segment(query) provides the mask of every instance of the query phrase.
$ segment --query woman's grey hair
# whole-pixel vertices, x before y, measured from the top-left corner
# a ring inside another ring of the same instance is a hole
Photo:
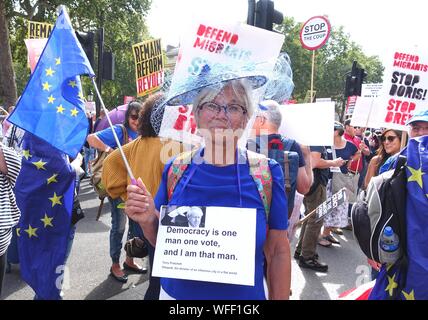
[[[224,87],[229,85],[232,86],[233,90],[238,97],[242,98],[244,103],[243,107],[245,107],[247,111],[246,115],[248,120],[251,118],[254,112],[254,102],[252,94],[252,88],[247,79],[240,79],[236,80],[233,80],[204,88],[195,98],[193,102],[193,107],[192,111],[197,119],[197,108],[204,103],[212,101],[221,91]]]
[[[257,113],[264,116],[265,116],[269,122],[273,124],[277,128],[279,129],[281,125],[282,119],[282,115],[279,109],[281,107],[280,106],[276,101],[272,100],[266,100],[260,103],[260,104],[268,110],[261,110]]]

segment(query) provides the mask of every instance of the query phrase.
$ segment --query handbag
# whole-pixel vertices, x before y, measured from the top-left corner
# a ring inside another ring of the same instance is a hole
[[[125,250],[128,257],[141,258],[145,258],[148,254],[148,247],[145,241],[142,239],[138,237],[133,237],[135,238],[130,239],[125,243],[124,250]]]
[[[344,173],[334,172],[332,180],[332,194],[333,194],[339,191],[343,188],[346,188],[345,192],[346,192],[347,199],[349,203],[354,203],[357,199],[357,194],[359,175],[350,173]]]

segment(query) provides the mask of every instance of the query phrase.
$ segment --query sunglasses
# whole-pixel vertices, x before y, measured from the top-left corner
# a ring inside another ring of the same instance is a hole
[[[354,126],[355,130],[356,128],[357,130],[361,128],[362,127]]]
[[[139,117],[138,114],[131,114],[130,117],[132,120],[138,120]]]
[[[379,139],[383,142],[385,142],[387,140],[388,142],[392,142],[398,137],[396,136],[389,136],[385,137],[387,136],[383,136]]]

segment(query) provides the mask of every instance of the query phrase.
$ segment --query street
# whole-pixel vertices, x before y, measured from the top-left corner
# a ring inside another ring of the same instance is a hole
[[[75,238],[67,266],[68,275],[65,279],[64,300],[92,300],[123,299],[142,300],[147,284],[147,275],[130,274],[127,284],[122,284],[110,277],[109,272],[111,262],[109,254],[110,206],[106,199],[99,222],[95,220],[97,213],[99,201],[89,184],[89,179],[82,180],[80,195],[81,204],[85,214],[85,218],[78,222]],[[301,269],[292,257],[292,300],[327,300],[336,299],[340,293],[359,285],[368,280],[370,272],[364,256],[353,238],[352,231],[344,231],[344,235],[336,236],[341,242],[340,246],[334,245],[329,248],[318,246],[318,252],[321,261],[329,265],[328,273],[320,273],[307,269]],[[26,283],[20,280],[19,265],[12,265],[12,273],[6,274],[3,291],[3,300],[33,300],[34,293]],[[291,256],[293,256],[299,230],[291,244]],[[148,264],[147,261],[138,260],[138,264]],[[124,251],[121,258],[121,264],[124,257]]]

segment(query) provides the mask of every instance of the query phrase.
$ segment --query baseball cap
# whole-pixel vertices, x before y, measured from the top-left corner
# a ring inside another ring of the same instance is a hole
[[[417,121],[421,121],[428,122],[428,108],[426,109],[421,111],[414,115],[413,116],[412,118],[407,121],[406,125],[410,125],[412,123]]]

